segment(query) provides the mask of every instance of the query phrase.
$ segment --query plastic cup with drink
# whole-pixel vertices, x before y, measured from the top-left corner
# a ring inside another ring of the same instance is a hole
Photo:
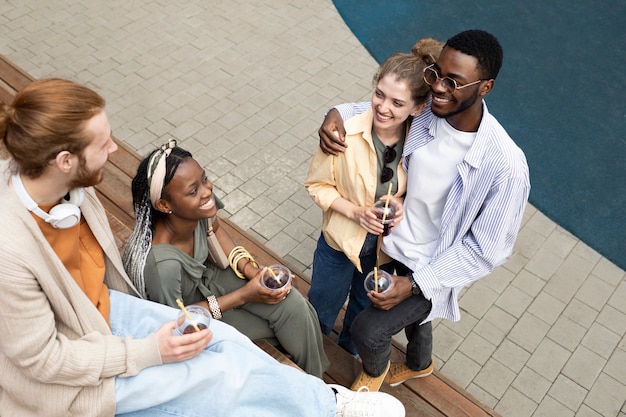
[[[397,208],[395,204],[390,201],[387,202],[382,200],[378,200],[374,205],[376,213],[378,220],[382,223],[384,228],[383,232],[383,236],[387,236],[390,231],[390,226],[395,216]]]
[[[383,270],[376,269],[370,272],[369,272],[364,281],[364,287],[367,292],[374,291],[380,293],[384,293],[388,291],[393,286],[393,282],[390,274]]]
[[[190,305],[181,310],[176,321],[176,327],[173,332],[178,335],[187,334],[209,328],[211,319],[211,313],[205,308],[198,305]]]
[[[261,277],[261,283],[263,287],[273,290],[280,289],[290,284],[292,280],[292,275],[290,270],[284,265],[276,264],[277,265],[272,265],[265,268]]]

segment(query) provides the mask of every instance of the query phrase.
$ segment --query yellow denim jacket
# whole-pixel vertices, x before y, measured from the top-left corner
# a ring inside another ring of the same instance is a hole
[[[350,259],[357,269],[361,270],[359,255],[367,233],[360,225],[341,214],[329,208],[338,197],[342,197],[359,206],[366,207],[374,205],[377,180],[377,168],[378,160],[371,134],[373,122],[373,111],[370,109],[345,121],[347,150],[343,153],[336,156],[326,154],[318,147],[312,159],[304,185],[312,199],[323,211],[322,229],[326,242],[333,248],[342,252]],[[398,196],[405,195],[407,176],[400,162],[397,170],[398,176]]]

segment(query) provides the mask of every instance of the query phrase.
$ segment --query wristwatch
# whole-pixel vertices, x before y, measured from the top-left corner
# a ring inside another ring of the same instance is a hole
[[[414,279],[410,276],[407,276],[407,277],[411,283],[412,287],[412,294],[414,295],[418,295],[422,292],[421,291],[418,285]]]

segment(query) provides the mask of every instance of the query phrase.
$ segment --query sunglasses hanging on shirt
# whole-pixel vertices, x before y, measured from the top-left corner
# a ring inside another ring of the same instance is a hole
[[[386,146],[383,156],[384,165],[382,170],[380,179],[382,183],[386,183],[392,179],[394,175],[394,170],[387,166],[387,165],[395,160],[397,155],[394,147]]]

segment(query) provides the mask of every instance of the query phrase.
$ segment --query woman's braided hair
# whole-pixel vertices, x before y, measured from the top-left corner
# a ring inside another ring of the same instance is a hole
[[[144,274],[145,263],[150,250],[155,225],[160,217],[168,215],[155,209],[150,200],[150,185],[148,181],[148,165],[152,156],[162,148],[155,150],[142,160],[131,185],[135,220],[134,228],[124,248],[122,256],[124,268],[142,297],[146,297]],[[165,189],[174,176],[179,165],[188,158],[192,158],[191,153],[179,147],[174,147],[166,160],[166,173],[162,188]]]

